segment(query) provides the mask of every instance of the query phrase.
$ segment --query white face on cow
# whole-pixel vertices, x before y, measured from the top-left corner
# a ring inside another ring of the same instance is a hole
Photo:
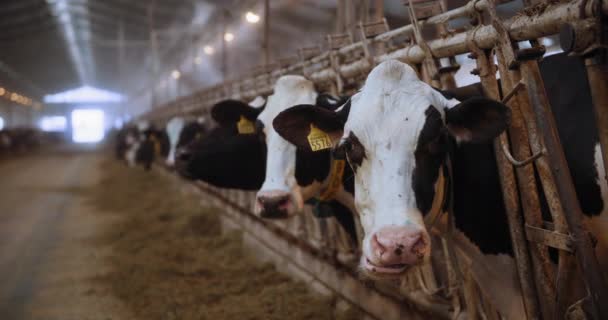
[[[508,108],[497,102],[483,98],[471,98],[462,103],[446,99],[443,95],[420,80],[414,70],[406,64],[396,61],[385,61],[372,70],[359,93],[352,97],[350,102],[333,113],[313,108],[293,108],[282,113],[277,120],[290,125],[279,126],[281,135],[301,148],[307,149],[305,137],[311,122],[329,134],[340,138],[333,142],[335,154],[344,154],[355,173],[355,203],[365,234],[362,245],[361,267],[367,273],[373,275],[397,275],[406,271],[408,267],[425,261],[430,255],[430,238],[424,223],[424,216],[430,211],[435,195],[435,186],[447,153],[450,137],[459,142],[489,142],[504,130],[508,122]]]
[[[443,108],[455,104],[448,101],[430,87],[419,80],[414,70],[406,64],[395,62],[381,64],[371,72],[362,90],[352,98],[349,116],[344,128],[342,141],[362,150],[365,156],[356,160],[355,193],[355,204],[365,233],[362,262],[364,268],[389,273],[400,273],[409,265],[428,257],[430,240],[424,225],[423,214],[417,201],[414,186],[414,173],[417,167],[415,155],[423,128],[427,122],[429,108],[438,107],[436,111],[443,112]],[[390,252],[376,253],[385,249]]]
[[[302,104],[314,104],[317,95],[312,82],[301,76],[287,75],[278,79],[274,89],[274,94],[268,97],[265,109],[259,115],[257,119],[263,124],[267,153],[266,174],[264,182],[258,193],[255,208],[256,213],[263,217],[278,218],[292,215],[302,210],[304,198],[303,191],[298,185],[295,178],[296,156],[296,147],[280,136],[273,127],[272,123],[276,115],[292,106]]]
[[[184,118],[178,117],[173,118],[167,123],[166,128],[170,146],[168,155],[165,163],[169,166],[173,166],[175,163],[175,155],[180,136],[181,133],[185,125],[185,121]]]

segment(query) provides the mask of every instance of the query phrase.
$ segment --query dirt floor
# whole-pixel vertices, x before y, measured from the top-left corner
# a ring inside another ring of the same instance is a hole
[[[200,207],[201,199],[180,192],[180,186],[161,175],[127,167],[98,153],[57,152],[0,161],[0,290],[0,320],[34,319],[38,320],[183,319],[357,319],[357,311],[336,313],[331,300],[309,291],[304,284],[293,281],[277,272],[272,265],[259,265],[242,249],[239,233],[221,235],[217,210]]]
[[[354,312],[335,315],[331,300],[310,292],[304,284],[295,282],[280,274],[270,265],[256,265],[241,246],[240,233],[221,235],[217,209],[202,209],[200,198],[180,192],[180,186],[157,174],[144,172],[140,169],[128,169],[114,161],[105,161],[102,166],[104,177],[91,193],[91,203],[101,211],[122,217],[99,241],[112,247],[111,263],[113,271],[99,280],[110,285],[114,293],[138,319],[356,319]]]
[[[0,163],[0,320],[34,319],[39,320],[133,319],[132,313],[113,293],[111,289],[96,279],[110,272],[108,261],[111,247],[99,244],[97,238],[114,225],[116,218],[97,212],[87,201],[88,195],[99,179],[100,158],[92,153],[75,152],[71,150],[62,150],[31,156],[24,155],[2,159]]]

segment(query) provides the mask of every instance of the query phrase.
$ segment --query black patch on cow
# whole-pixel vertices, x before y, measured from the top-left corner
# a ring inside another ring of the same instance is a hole
[[[205,134],[205,127],[201,123],[194,121],[190,121],[192,122],[187,122],[184,126],[181,131],[178,139],[177,148],[184,146],[199,138],[202,138]]]
[[[448,90],[444,90],[438,89],[433,87],[434,90],[442,94],[442,96],[448,100],[455,99],[459,101],[463,101],[469,98],[474,97],[480,97],[484,96],[484,92],[483,87],[480,83],[475,83],[463,87],[455,88]]]
[[[540,64],[540,68],[548,98],[557,124],[559,136],[562,144],[582,211],[587,215],[598,215],[602,212],[604,205],[601,194],[601,189],[597,183],[598,175],[595,165],[594,156],[595,147],[599,140],[596,123],[593,112],[593,105],[585,67],[583,61],[577,57],[569,57],[565,54],[556,54],[544,58]]]
[[[446,131],[440,113],[431,105],[426,111],[427,118],[420,134],[415,152],[415,165],[412,183],[418,208],[424,216],[430,211],[435,195],[435,186],[441,166],[449,153],[452,164],[453,174],[451,184],[454,192],[453,205],[454,220],[457,229],[461,231],[486,254],[494,254],[501,253],[512,254],[512,249],[509,231],[493,148],[491,143],[479,144],[465,144],[457,145]]]
[[[243,116],[249,120],[253,122],[264,108],[254,108],[245,103],[241,101],[228,99],[220,102],[213,106],[211,110],[211,114],[212,118],[222,126],[228,126],[235,123],[239,121],[241,116]]]
[[[431,209],[435,193],[435,184],[438,178],[439,172],[446,155],[447,139],[441,115],[434,106],[429,106],[425,112],[426,118],[418,139],[416,149],[414,153],[415,159],[415,165],[412,177],[412,185],[414,192],[417,206],[423,215],[426,215]]]
[[[460,144],[451,156],[453,169],[454,199],[453,204],[456,228],[463,232],[473,243],[477,245],[484,254],[496,254],[500,253],[513,254],[512,245],[507,220],[493,147],[491,143],[484,144]]]
[[[330,171],[331,159],[331,153],[327,150],[314,152],[297,149],[296,152],[295,177],[299,186],[306,186],[311,184],[315,181],[322,182],[326,179]]]
[[[191,179],[204,181],[218,187],[248,190],[259,190],[265,178],[266,160],[266,144],[254,135],[239,135],[235,126],[217,128],[211,131],[205,139],[196,140],[185,147],[192,155],[185,161],[176,158],[176,168],[181,175]]]
[[[364,147],[361,143],[357,136],[351,131],[346,139],[335,148],[333,152],[337,157],[341,158],[345,155],[353,171],[356,172],[358,168],[366,157],[366,152]]]
[[[339,134],[342,132],[346,118],[342,118],[342,114],[334,112],[325,108],[311,105],[296,105],[281,112],[274,118],[272,124],[275,130],[280,136],[300,149],[311,151],[307,138],[312,124],[323,131],[329,134]]]
[[[474,143],[482,143],[490,141],[496,137],[507,128],[510,122],[510,109],[500,102],[490,99],[482,97],[472,97],[451,108],[445,110],[445,121],[446,125],[452,134],[461,138],[461,140]]]

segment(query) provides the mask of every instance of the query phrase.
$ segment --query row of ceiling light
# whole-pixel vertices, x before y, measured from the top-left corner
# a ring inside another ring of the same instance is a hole
[[[0,97],[11,101],[21,105],[28,106],[36,108],[41,108],[41,104],[26,96],[20,94],[16,92],[12,92],[8,90],[3,87],[0,87]]]
[[[245,14],[245,19],[248,23],[253,24],[257,24],[261,19],[259,15],[253,12],[249,11]],[[203,53],[209,56],[213,55],[215,52],[215,48],[210,45],[206,45],[202,47]],[[223,36],[224,41],[231,42],[235,39],[235,35],[231,32],[225,32]],[[178,80],[181,76],[181,72],[176,69],[171,72],[171,79]],[[202,63],[203,59],[201,56],[196,56],[194,59],[194,64],[199,65]],[[165,82],[166,81],[162,81],[160,86],[164,86]]]

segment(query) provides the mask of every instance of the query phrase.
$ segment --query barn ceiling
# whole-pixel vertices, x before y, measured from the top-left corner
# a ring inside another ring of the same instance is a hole
[[[50,93],[87,84],[122,92],[117,76],[123,74],[130,74],[142,68],[142,63],[150,51],[150,30],[188,27],[198,13],[198,3],[190,0],[14,0],[0,0],[0,57],[2,72],[2,82],[36,94]],[[121,51],[121,37],[124,44]]]
[[[261,24],[250,26],[243,22],[243,12],[253,10],[261,14],[262,0],[0,0],[0,84],[34,97],[87,85],[130,95],[160,83],[161,75],[180,68],[186,60],[191,62],[203,43],[218,45],[224,19],[228,16],[228,28],[237,32],[235,42],[230,44],[228,61],[231,76],[260,63]],[[293,54],[298,47],[322,43],[323,36],[334,31],[336,23],[336,0],[271,0],[271,49],[274,57]],[[193,90],[219,81],[219,56],[209,56],[193,75],[184,74],[181,81]],[[384,0],[385,13],[392,28],[406,23],[406,11],[401,0]],[[449,0],[450,7],[462,4],[466,0]]]

